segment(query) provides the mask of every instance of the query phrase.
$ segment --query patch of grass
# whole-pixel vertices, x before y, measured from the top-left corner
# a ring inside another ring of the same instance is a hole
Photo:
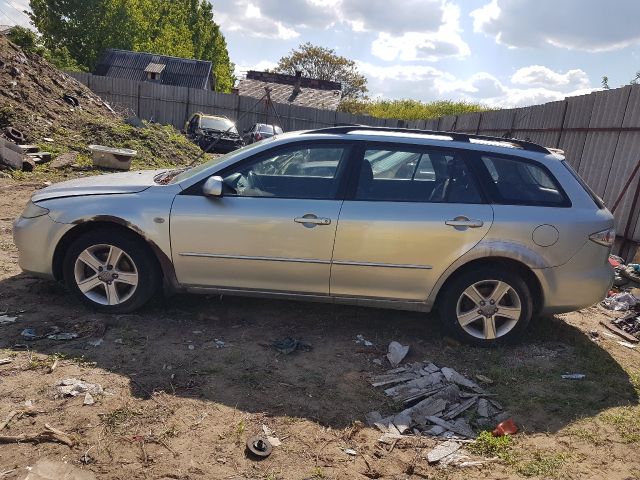
[[[245,419],[241,419],[238,423],[235,428],[234,432],[236,439],[236,441],[240,441],[242,438],[246,430],[246,424],[244,420]]]
[[[604,422],[612,425],[621,436],[623,441],[627,443],[635,443],[640,442],[640,407],[634,406],[629,406],[627,407],[617,407],[601,414],[600,419]]]
[[[507,461],[511,459],[512,440],[510,436],[494,437],[490,431],[482,431],[477,437],[475,443],[468,444],[467,449],[474,454],[488,458],[497,457],[503,460]]]
[[[326,478],[326,475],[321,467],[315,467],[311,472],[310,476],[306,478],[310,480],[322,479]]]
[[[453,115],[490,110],[490,108],[486,106],[469,102],[445,100],[429,102],[428,103],[410,99],[402,100],[343,100],[340,105],[339,110],[355,114],[364,114],[380,118],[390,118],[408,120],[418,120],[434,118],[447,115]]]
[[[567,460],[568,459],[568,455],[564,453],[550,453],[537,450],[533,452],[532,458],[516,464],[516,470],[518,474],[527,477],[541,477],[545,478],[550,477],[557,477],[560,470]]]
[[[113,431],[129,422],[133,418],[141,414],[140,413],[127,407],[123,407],[112,411],[102,416],[102,421],[105,426],[109,431]]]

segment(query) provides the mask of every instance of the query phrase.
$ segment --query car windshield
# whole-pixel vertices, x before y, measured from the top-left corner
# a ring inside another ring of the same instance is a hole
[[[202,116],[200,122],[200,128],[205,129],[209,129],[223,131],[227,131],[237,133],[236,125],[231,121],[227,119],[216,117],[212,117]]]
[[[166,183],[172,184],[179,183],[192,177],[212,166],[252,149],[260,148],[261,145],[264,145],[264,141],[260,142],[257,142],[243,147],[223,155],[217,156],[208,161],[181,172]],[[273,142],[274,138],[268,140]]]
[[[259,130],[261,133],[272,134],[273,134],[274,130],[274,126],[273,125],[269,125],[263,124],[264,125],[260,125]],[[275,126],[275,133],[277,134],[281,134],[283,133],[282,129],[278,126]]]

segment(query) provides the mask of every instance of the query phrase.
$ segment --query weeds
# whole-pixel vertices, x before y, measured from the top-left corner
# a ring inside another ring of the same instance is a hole
[[[478,436],[475,442],[468,445],[468,450],[477,455],[489,458],[496,457],[506,461],[511,460],[511,454],[512,440],[510,436],[506,436],[494,437],[490,431],[483,431]]]
[[[516,465],[516,471],[521,475],[527,477],[532,477],[536,476],[543,477],[556,477],[559,471],[568,458],[568,455],[564,453],[553,453],[549,454],[539,451],[535,451],[531,460],[525,461]]]

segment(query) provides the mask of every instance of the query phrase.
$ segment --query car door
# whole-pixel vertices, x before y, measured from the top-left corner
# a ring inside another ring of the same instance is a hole
[[[360,168],[341,210],[335,244],[331,275],[331,295],[339,296],[380,298],[407,301],[424,301],[439,277],[456,259],[468,251],[486,235],[493,221],[493,209],[484,200],[474,175],[468,166],[463,153],[449,149],[368,143],[359,148]]]
[[[261,154],[219,173],[224,179],[224,194],[217,199],[202,195],[201,182],[187,189],[176,197],[172,208],[171,223],[172,254],[178,280],[181,284],[267,291],[290,292],[328,296],[331,257],[341,200],[337,200],[344,168],[350,153],[350,145],[346,142],[337,144],[298,142],[294,145],[280,147]],[[306,167],[320,162],[328,167],[321,170]]]

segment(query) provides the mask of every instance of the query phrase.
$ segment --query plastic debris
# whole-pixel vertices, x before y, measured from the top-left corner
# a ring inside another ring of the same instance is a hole
[[[410,347],[401,345],[399,342],[393,341],[389,344],[388,350],[387,357],[389,361],[393,367],[397,367],[407,355]]]
[[[0,326],[5,325],[11,324],[16,322],[18,317],[13,317],[6,315],[0,315]]]
[[[100,395],[104,393],[102,386],[98,384],[89,383],[79,379],[73,378],[69,378],[61,381],[57,384],[57,392],[63,396],[70,396],[74,397],[82,394],[89,393],[92,395]]]
[[[364,338],[365,337],[361,334],[357,334],[356,337],[355,343],[359,345],[362,345],[366,347],[373,347],[374,343]]]
[[[624,341],[618,341],[617,343],[620,345],[630,349],[634,349],[638,346],[637,345]]]
[[[33,328],[26,328],[21,332],[21,336],[25,338],[27,340],[34,340],[40,338],[37,334],[35,329]]]
[[[563,379],[576,380],[582,380],[586,378],[586,376],[585,374],[575,373],[573,374],[565,374],[561,375],[562,380]]]
[[[344,449],[343,448],[343,452],[348,455],[353,456],[357,456],[358,454],[356,450],[348,448]]]
[[[4,358],[0,359],[0,365],[4,365],[7,364],[12,363],[13,360],[12,359],[7,357],[8,358]]]
[[[510,418],[498,424],[492,433],[496,437],[508,435],[513,435],[518,432],[518,428],[513,420]]]
[[[638,298],[632,294],[628,292],[622,292],[609,297],[602,301],[602,305],[606,308],[610,310],[619,311],[626,311],[638,304]]]
[[[218,348],[222,348],[226,347],[226,342],[222,340],[218,339],[215,339],[214,341],[217,349]]]
[[[99,339],[93,340],[88,342],[88,345],[94,347],[98,347],[102,345],[104,341],[103,337]]]
[[[79,337],[80,336],[76,333],[72,332],[66,332],[62,333],[58,333],[47,335],[47,339],[54,340],[71,340]]]
[[[59,462],[44,458],[37,461],[35,466],[29,468],[29,471],[24,480],[96,480],[95,474],[89,471],[76,468],[72,464]]]
[[[194,350],[195,348],[196,347],[192,344],[189,344],[188,347],[189,350]]]

